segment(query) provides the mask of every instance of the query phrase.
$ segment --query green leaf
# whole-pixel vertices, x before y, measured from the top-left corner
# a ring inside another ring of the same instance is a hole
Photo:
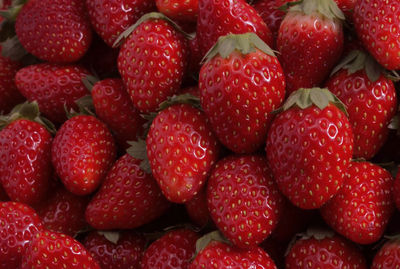
[[[158,111],[161,111],[173,105],[178,104],[189,104],[198,109],[201,109],[200,101],[199,97],[197,97],[189,93],[184,93],[186,94],[182,94],[174,95],[170,97],[168,97],[166,101],[162,102],[159,106]]]
[[[98,234],[102,235],[109,241],[116,245],[117,245],[120,238],[120,233],[116,231],[97,231]]]
[[[344,21],[345,17],[343,13],[337,5],[335,1],[333,0],[303,0],[302,2],[296,5],[292,6],[289,10],[289,12],[301,12],[307,15],[311,15],[317,13],[321,14],[323,17],[331,20],[335,20]]]
[[[150,163],[148,159],[147,152],[146,144],[144,140],[140,139],[137,140],[139,141],[128,141],[127,143],[131,146],[126,150],[129,155],[136,159],[141,160],[140,167],[142,170],[149,174],[151,174],[151,168]]]
[[[91,92],[94,85],[99,81],[101,80],[99,78],[95,76],[88,75],[81,79],[82,82],[89,91]]]
[[[9,58],[10,59],[14,61],[18,61],[28,54],[28,53],[24,48],[19,41],[18,37],[16,35],[11,38],[9,38],[3,42],[1,44],[2,50],[1,52],[3,57]]]
[[[213,241],[217,241],[226,243],[230,245],[230,243],[222,234],[219,230],[217,230],[212,232],[211,232],[203,236],[196,241],[196,255],[206,247],[207,247],[208,244]]]

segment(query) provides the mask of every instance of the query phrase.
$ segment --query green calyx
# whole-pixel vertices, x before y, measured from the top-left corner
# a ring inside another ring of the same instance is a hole
[[[216,230],[204,235],[196,241],[196,251],[195,256],[201,251],[205,248],[206,248],[209,243],[213,241],[217,241],[225,243],[231,245],[231,243],[222,235],[220,231]]]
[[[148,160],[146,143],[143,139],[138,139],[138,141],[129,141],[127,142],[130,146],[126,151],[129,155],[136,159],[141,160],[140,167],[142,170],[148,174],[151,174],[151,169],[149,160]]]
[[[289,10],[289,12],[300,12],[309,15],[316,13],[316,12],[320,14],[326,18],[333,20],[335,19],[343,21],[345,20],[345,16],[338,6],[334,0],[303,0],[297,5],[292,6]]]

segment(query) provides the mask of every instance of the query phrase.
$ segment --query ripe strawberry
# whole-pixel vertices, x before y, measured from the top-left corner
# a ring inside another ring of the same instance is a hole
[[[132,232],[127,231],[119,232],[109,232],[91,231],[86,237],[83,244],[93,257],[99,264],[101,268],[114,269],[123,269],[121,268],[131,269],[140,268],[140,262],[144,252],[146,242],[144,238]]]
[[[200,190],[193,198],[185,203],[185,207],[188,214],[193,223],[195,223],[197,226],[202,227],[206,226],[211,220],[210,219],[210,214],[207,205],[206,187],[205,189]]]
[[[287,85],[287,90],[289,94],[298,89],[303,87],[305,88],[317,86],[325,79],[333,67],[341,57],[343,46],[343,39],[342,20],[344,20],[344,15],[333,0],[306,0],[291,8],[281,23],[277,40],[277,48],[280,53],[279,59],[285,73]]]
[[[370,159],[375,155],[385,142],[389,131],[388,126],[397,109],[396,91],[393,82],[378,71],[379,67],[373,63],[373,59],[359,51],[353,51],[335,71],[342,66],[342,68],[329,79],[326,83],[327,88],[341,100],[346,105],[349,116],[349,120],[352,126],[354,137],[354,151],[353,156],[356,158]],[[372,73],[373,70],[377,70],[376,74]]]
[[[83,245],[71,237],[61,233],[44,230],[35,234],[32,240],[24,252],[20,269],[29,269],[33,268],[38,269],[74,268],[100,269],[100,267]]]
[[[155,0],[158,10],[162,13],[174,20],[188,22],[196,22],[198,17],[198,4],[199,0],[189,0],[185,1],[177,0]]]
[[[352,130],[343,105],[335,96],[326,89],[313,88],[311,89],[300,89],[290,95],[283,107],[282,112],[277,115],[272,123],[267,136],[266,149],[267,157],[274,176],[282,193],[296,206],[305,209],[319,208],[337,193],[341,187],[353,152],[353,137]]]
[[[43,228],[43,225],[40,219],[34,210],[28,206],[24,204],[16,202],[0,202],[0,234],[1,238],[0,243],[0,268],[19,268],[24,250],[37,232]]]
[[[339,8],[341,9],[346,16],[347,19],[351,20],[352,18],[353,11],[356,4],[357,0],[334,0]]]
[[[92,24],[93,28],[106,43],[108,46],[112,47],[119,35],[130,26],[134,24],[142,15],[155,10],[156,6],[154,0],[150,1],[146,0],[135,0],[131,1],[119,0],[85,0],[86,4],[91,24]]]
[[[273,44],[273,36],[265,23],[254,8],[244,0],[228,0],[224,1],[216,0],[198,0],[199,8],[197,26],[197,33],[201,54],[203,56],[211,49],[220,37],[230,34],[243,34],[249,32],[255,33],[266,43],[271,47]]]
[[[168,202],[162,194],[155,180],[148,174],[143,171],[139,166],[140,160],[135,159],[126,153],[116,162],[108,173],[106,178],[98,191],[94,196],[87,207],[85,215],[88,223],[93,227],[97,229],[130,229],[138,227],[155,219],[164,213],[169,206]]]
[[[207,185],[207,195],[208,207],[210,214],[216,225],[226,238],[240,248],[250,248],[260,243],[268,236],[269,236],[278,223],[283,205],[283,198],[279,192],[268,166],[266,158],[256,155],[249,155],[241,156],[233,155],[220,160],[216,165],[212,172]]]
[[[238,153],[248,153],[256,151],[264,144],[272,116],[271,112],[279,107],[285,97],[285,82],[283,73],[280,65],[272,50],[253,33],[248,33],[241,35],[228,35],[220,39],[207,56],[207,60],[203,65],[200,72],[199,84],[201,105],[207,115],[218,138],[227,148]]]
[[[396,30],[400,24],[400,18],[398,15],[400,11],[400,1],[376,0],[358,0],[354,8],[353,20],[357,35],[374,58],[383,66],[387,69],[392,70],[400,69],[400,31]]]
[[[84,2],[80,0],[29,0],[23,7],[16,19],[15,30],[19,40],[26,50],[38,58],[45,61],[59,63],[68,63],[77,61],[85,54],[91,43],[92,35],[90,23],[87,17]]]
[[[217,160],[219,155],[219,143],[209,126],[208,121],[204,113],[188,104],[178,104],[169,107],[161,111],[152,122],[146,141],[147,154],[153,176],[157,181],[163,193],[168,200],[177,203],[184,203],[194,197],[204,184],[209,175],[210,170]]]
[[[191,260],[195,253],[196,247],[196,242],[199,238],[198,234],[189,229],[176,229],[168,232],[149,246],[144,253],[141,263],[141,269],[185,269],[189,268]]]
[[[67,119],[64,106],[66,106],[68,110],[72,108],[76,109],[77,107],[74,102],[88,93],[88,92],[81,80],[85,77],[89,75],[89,71],[84,68],[77,65],[60,65],[43,63],[41,64],[31,65],[21,69],[16,73],[15,82],[20,92],[30,101],[37,101],[41,112],[52,121],[58,123],[62,123]]]
[[[374,257],[373,260],[372,264],[370,268],[373,269],[384,269],[399,268],[400,266],[400,254],[399,256],[400,248],[400,242],[398,236],[396,236],[385,243],[379,250]]]
[[[187,62],[188,52],[188,45],[183,35],[160,13],[151,13],[144,16],[131,28],[124,32],[124,37],[127,38],[121,47],[118,59],[118,69],[134,104],[141,112],[148,112],[155,111],[158,107],[160,103],[179,91]]]
[[[368,162],[352,162],[346,172],[344,184],[337,194],[320,209],[321,214],[324,219],[334,230],[353,241],[360,244],[369,244],[375,242],[381,238],[392,214],[394,207],[392,196],[393,179],[389,172],[378,166]]]
[[[116,148],[111,133],[103,123],[93,116],[79,115],[71,118],[64,123],[57,132],[52,145],[51,160],[57,173],[67,190],[77,195],[84,195],[92,193],[102,182],[108,170],[112,165],[116,156]]]

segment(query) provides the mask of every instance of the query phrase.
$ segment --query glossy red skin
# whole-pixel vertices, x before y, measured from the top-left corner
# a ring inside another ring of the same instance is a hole
[[[331,237],[328,236],[324,238],[320,239],[313,237],[307,237],[298,239],[291,247],[286,256],[285,263],[286,264],[285,269],[291,269],[298,268],[302,266],[309,268],[314,268],[335,269],[342,268],[367,269],[368,267],[362,252],[354,245],[349,241],[339,236],[335,235]]]
[[[96,83],[93,87],[91,93],[96,114],[113,132],[117,142],[123,149],[128,147],[127,141],[133,141],[137,140],[137,136],[143,132],[143,125],[145,121],[141,116],[138,110],[133,105],[129,95],[126,90],[121,79],[106,79]]]
[[[199,0],[190,0],[186,1],[176,0],[155,0],[156,5],[159,11],[174,20],[184,21],[191,22],[196,22],[198,15],[198,4]]]
[[[400,267],[400,246],[398,238],[387,242],[380,248],[374,257],[373,260],[372,264],[370,268],[373,269],[391,269],[395,268]]]
[[[92,33],[90,23],[86,13],[84,1],[78,0],[32,0],[24,5],[17,17],[15,25],[15,30],[19,40],[25,49],[30,53],[42,60],[55,63],[69,63],[77,61],[85,54],[89,47],[92,39]]]
[[[349,122],[345,114],[335,106],[330,104],[322,110],[314,105],[303,110],[295,106],[277,115],[270,127],[267,138],[266,147],[267,157],[275,179],[282,193],[295,205],[304,209],[312,209],[319,208],[337,193],[341,187],[353,152],[353,133]]]
[[[199,235],[193,231],[188,229],[179,229],[168,232],[163,236],[154,242],[146,249],[141,262],[142,269],[185,269],[189,268],[190,262],[196,251],[196,242],[199,238]]]
[[[6,126],[0,133],[0,181],[3,187],[10,199],[16,201],[32,205],[42,200],[45,196],[52,176],[51,155],[51,149],[52,137],[45,127],[38,123],[29,120],[19,119]]]
[[[333,229],[347,238],[359,244],[368,244],[373,243],[379,240],[383,234],[395,207],[394,202],[392,197],[393,179],[389,172],[378,166],[368,162],[352,162],[346,173],[345,181],[343,186],[336,196],[326,203],[320,210],[322,217]]]
[[[334,0],[339,8],[343,11],[346,16],[346,18],[351,20],[352,18],[353,11],[356,4],[357,0]]]
[[[353,154],[354,158],[358,158],[371,159],[379,150],[385,142],[389,131],[388,126],[397,109],[396,91],[393,82],[382,74],[376,82],[370,81],[363,69],[350,75],[347,70],[341,70],[329,79],[326,84],[329,90],[339,98],[346,106],[349,116],[349,120],[352,126],[354,137],[354,150]]]
[[[115,41],[120,34],[130,26],[134,24],[141,16],[156,9],[155,1],[141,0],[86,0],[86,5],[92,27],[106,43],[108,46],[112,47]]]
[[[271,112],[279,107],[285,98],[285,81],[282,69],[276,57],[266,54],[258,49],[244,56],[235,50],[226,60],[218,55],[203,65],[200,72],[199,83],[201,105],[209,119],[215,133],[224,146],[237,153],[250,153],[256,151],[264,144],[272,116]]]
[[[392,29],[397,29],[400,24],[400,19],[398,15],[400,11],[400,1],[366,0],[358,0],[354,8],[353,17],[354,25],[358,36],[368,50],[381,65],[390,70],[395,70],[400,68],[400,31],[394,30]]]
[[[140,160],[135,159],[126,153],[115,163],[108,173],[106,178],[98,191],[91,200],[85,212],[85,217],[88,223],[93,227],[99,230],[120,229],[132,229],[138,227],[151,221],[162,215],[169,207],[169,203],[162,194],[156,182],[150,174],[146,174],[140,167]]]
[[[71,237],[61,233],[52,232],[44,229],[42,232],[36,233],[28,247],[25,249],[20,269],[29,269],[34,268],[38,269],[57,268],[72,268],[100,269],[100,267],[83,245]]]
[[[279,30],[277,41],[278,57],[285,74],[287,86],[287,95],[301,88],[309,88],[320,85],[329,74],[331,70],[341,57],[343,48],[343,32],[341,23],[337,21],[327,19],[321,15],[306,15],[299,12],[289,12],[282,21]]]
[[[140,268],[140,262],[145,250],[146,240],[142,237],[129,231],[119,232],[119,238],[116,244],[110,241],[103,235],[95,231],[91,231],[86,237],[83,244],[87,250],[91,253],[93,257],[99,264],[101,268],[114,269],[133,269]]]
[[[155,111],[158,107],[160,103],[166,100],[168,96],[171,96],[179,91],[187,63],[188,51],[187,43],[182,34],[166,21],[161,19],[151,19],[140,24],[129,36],[122,46],[118,58],[118,69],[126,87],[136,108],[145,113]]]
[[[271,33],[267,26],[255,9],[243,0],[226,0],[222,1],[218,0],[198,0],[199,8],[197,27],[197,32],[201,54],[203,57],[207,52],[216,43],[219,37],[224,36],[230,33],[237,34],[241,34],[249,32],[254,32],[266,43],[272,48],[273,42],[273,38]]]
[[[51,160],[57,174],[67,189],[71,192],[77,195],[86,195],[94,192],[104,179],[108,171],[111,167],[116,157],[116,147],[112,135],[104,123],[92,116],[80,115],[73,117],[65,122],[58,130],[53,142],[51,151]]]
[[[188,214],[193,223],[195,223],[197,226],[202,227],[206,226],[211,220],[210,218],[210,214],[207,206],[207,202],[206,189],[204,188],[204,189],[199,191],[193,198],[185,203],[185,207]]]
[[[43,63],[41,64],[31,65],[21,69],[16,73],[15,82],[18,89],[29,101],[37,101],[41,112],[45,116],[52,121],[56,123],[62,123],[67,119],[64,104],[69,109],[78,110],[75,101],[89,93],[81,80],[88,75],[90,75],[89,71],[82,67],[77,65],[62,65]]]
[[[197,255],[188,269],[218,268],[236,268],[273,269],[277,268],[273,261],[266,252],[265,252],[260,248],[256,246],[250,250],[245,250],[237,248],[238,247],[228,245],[228,244],[216,241],[212,241],[201,251]]]
[[[219,157],[220,145],[217,139],[210,128],[207,118],[203,112],[187,104],[178,104],[161,111],[153,121],[151,125],[146,139],[147,153],[153,175],[167,199],[176,203],[184,203],[194,197],[203,186],[209,175],[210,171]]]
[[[39,217],[33,209],[24,204],[16,202],[0,202],[0,257],[0,268],[19,268],[24,251],[28,246],[34,235],[44,227]]]

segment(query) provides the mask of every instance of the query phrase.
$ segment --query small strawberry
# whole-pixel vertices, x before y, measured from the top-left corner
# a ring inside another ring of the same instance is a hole
[[[185,203],[185,207],[188,214],[193,223],[195,223],[197,226],[202,227],[206,226],[211,220],[210,219],[210,214],[207,205],[206,187],[205,189],[200,190],[193,198]]]
[[[108,170],[112,165],[116,156],[116,149],[112,135],[103,122],[92,116],[79,115],[71,118],[64,123],[57,132],[52,145],[51,151],[51,160],[58,176],[69,191],[77,195],[84,195],[92,193],[102,182]]]
[[[35,234],[35,235],[26,249],[25,249],[20,269],[50,269],[67,268],[71,269],[75,268],[100,269],[100,267],[83,245],[71,237],[61,233],[44,230]]]
[[[303,87],[305,88],[317,86],[325,79],[333,67],[341,57],[343,46],[343,37],[342,22],[345,18],[342,12],[333,0],[304,0],[299,4],[291,7],[280,25],[277,41],[277,48],[280,53],[279,59],[285,73],[287,85],[287,90],[289,94],[298,89]]]
[[[337,193],[341,187],[353,153],[353,137],[352,130],[343,105],[335,96],[326,89],[313,88],[311,89],[300,89],[291,94],[283,106],[282,112],[277,115],[272,123],[267,136],[266,149],[267,157],[275,179],[282,193],[295,205],[304,209],[319,208]]]
[[[353,20],[357,35],[374,58],[383,66],[387,69],[392,70],[400,69],[400,32],[396,30],[400,24],[400,18],[398,15],[400,11],[400,1],[376,0],[358,0],[354,8]]]
[[[155,0],[158,10],[162,13],[174,20],[186,22],[196,22],[198,17],[198,4],[199,0],[188,0],[184,1],[178,0]]]
[[[91,44],[92,35],[90,23],[87,17],[84,2],[80,0],[29,0],[23,7],[16,19],[15,26],[15,30],[19,40],[26,50],[38,58],[45,61],[57,63],[68,63],[78,61],[86,52]]]
[[[373,260],[372,264],[370,268],[373,269],[386,269],[399,268],[400,266],[400,241],[397,235],[395,237],[384,243],[384,245],[380,247],[380,248],[374,257]]]
[[[162,194],[155,180],[140,168],[140,160],[134,158],[127,154],[125,154],[116,162],[108,173],[98,192],[94,196],[87,207],[85,215],[87,222],[93,227],[97,229],[130,229],[138,227],[151,221],[162,215],[166,211],[170,204]]]
[[[359,244],[369,244],[375,242],[380,239],[384,232],[394,209],[394,204],[392,196],[393,179],[389,172],[378,166],[368,162],[352,162],[345,173],[345,179],[344,184],[337,194],[320,209],[321,214],[324,219],[333,229],[347,238]]]
[[[200,72],[199,83],[201,105],[209,119],[212,126],[217,136],[224,146],[237,153],[248,153],[253,152],[260,148],[265,142],[268,128],[272,118],[271,112],[279,107],[285,96],[285,81],[281,66],[271,49],[253,33],[238,35],[228,35],[221,38],[207,56],[207,60],[203,65]]]

